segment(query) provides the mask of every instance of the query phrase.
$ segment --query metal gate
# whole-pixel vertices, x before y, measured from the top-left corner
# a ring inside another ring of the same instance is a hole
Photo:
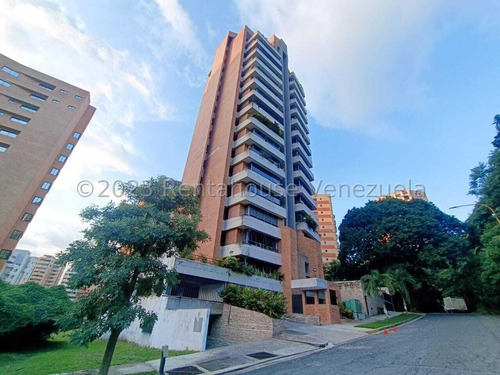
[[[292,312],[295,313],[302,314],[303,312],[302,299],[302,295],[292,295]]]

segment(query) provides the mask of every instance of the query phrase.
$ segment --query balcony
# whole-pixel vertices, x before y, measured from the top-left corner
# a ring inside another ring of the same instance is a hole
[[[294,115],[299,118],[305,128],[308,123],[307,117],[303,115],[303,113],[295,106],[291,106],[290,109],[290,114],[293,115]]]
[[[292,152],[295,151],[301,156],[306,163],[309,169],[313,167],[312,158],[302,146],[299,142],[293,142],[292,140]]]
[[[300,194],[301,198],[307,202],[311,206],[316,207],[316,202],[313,197],[312,199],[312,194],[311,194],[307,191],[305,187],[301,186],[297,186],[297,193]]]
[[[250,204],[272,214],[281,218],[286,217],[286,210],[285,208],[271,202],[267,199],[254,193],[246,191],[227,197],[225,206],[229,207],[237,204],[241,204],[246,205]]]
[[[302,169],[310,179],[310,180],[314,180],[314,176],[312,172],[311,173],[310,168],[302,156],[300,154],[296,156],[292,156],[292,160],[293,164],[299,164],[302,168]]]
[[[304,203],[295,203],[295,212],[303,212],[310,216],[317,222],[316,214],[314,213],[312,209],[311,209]]]
[[[243,144],[252,145],[256,144],[277,158],[284,162],[285,158],[284,154],[272,144],[269,143],[257,133],[251,132],[237,139],[233,144],[233,148],[237,148]],[[279,146],[284,147],[280,143]]]
[[[282,257],[280,253],[270,250],[264,248],[253,244],[231,244],[231,245],[220,246],[220,253],[221,257],[234,256],[244,256],[261,261],[272,264],[280,266],[282,265]]]
[[[256,89],[254,89],[246,94],[239,100],[238,105],[241,106],[245,106],[247,102],[254,102],[262,108],[268,113],[272,113],[274,118],[278,118],[281,125],[284,117],[283,107],[278,107],[273,103],[266,98],[264,94]]]
[[[237,228],[244,229],[249,228],[258,231],[275,238],[281,239],[281,229],[268,223],[248,215],[245,215],[227,219],[223,221],[222,230],[226,231]]]
[[[303,231],[305,234],[319,242],[321,242],[321,239],[318,233],[311,228],[310,228],[308,224],[304,222],[297,222],[296,225],[296,229],[299,230]]]
[[[282,78],[282,70],[281,63],[277,64],[270,59],[263,51],[263,50],[258,47],[247,51],[249,52],[246,57],[244,57],[243,63],[244,65],[255,57],[261,59],[264,64],[281,80]]]
[[[268,66],[259,55],[257,55],[250,59],[245,59],[242,71],[243,77],[247,76],[247,71],[255,67],[259,67],[264,73],[267,80],[272,82],[279,87],[282,87],[283,83],[281,75],[277,75],[275,71]]]
[[[291,136],[294,137],[298,137],[302,139],[307,145],[310,145],[310,140],[307,134],[306,134],[302,131],[300,126],[294,125],[292,128]],[[295,128],[296,128],[296,130],[292,130]]]
[[[313,195],[315,192],[315,188],[305,173],[301,170],[294,170],[293,173],[293,178],[295,179],[299,179],[300,183],[305,184],[306,184],[312,193]]]
[[[246,48],[244,53],[246,54],[253,48],[258,44],[261,48],[265,49],[267,53],[271,56],[277,66],[282,66],[282,61],[281,63],[282,58],[280,54],[276,51],[274,46],[271,45],[263,35],[258,32],[251,37],[247,43]]]
[[[328,289],[328,283],[325,279],[313,278],[308,278],[304,279],[296,279],[291,281],[291,289],[296,290],[302,291],[313,290],[324,290]]]
[[[283,126],[279,119],[278,121],[273,115],[272,115],[268,113],[265,109],[254,102],[250,102],[242,108],[241,109],[236,115],[238,119],[244,116],[244,115],[248,115],[250,116],[258,113],[268,118],[271,122],[276,122],[274,123],[279,124],[280,129],[283,130]]]
[[[307,135],[309,134],[309,130],[307,126],[298,118],[296,114],[291,113],[291,125],[293,126],[297,126],[301,131],[303,133]]]
[[[252,150],[249,150],[237,155],[232,158],[231,165],[233,166],[239,163],[244,162],[247,164],[254,162],[259,165],[268,170],[272,173],[284,179],[286,175],[285,171],[281,168],[276,165],[268,159],[264,157],[257,152]]]
[[[275,79],[276,77],[268,75],[271,73],[266,73],[260,66],[256,61],[249,67],[244,69],[244,73],[242,76],[241,82],[245,82],[249,79],[259,78],[265,82],[269,86],[273,89],[277,95],[283,95],[283,87],[281,82]],[[246,82],[245,85],[248,83]]]
[[[281,185],[276,184],[264,177],[253,171],[249,169],[245,170],[237,173],[230,177],[228,182],[229,186],[239,182],[247,183],[254,183],[258,186],[266,187],[269,190],[280,195],[285,195],[285,190]]]
[[[267,126],[261,122],[257,118],[250,116],[241,122],[237,125],[235,129],[235,133],[241,132],[244,128],[251,130],[255,128],[262,132],[264,134],[282,147],[284,147],[284,139],[279,135]]]
[[[273,91],[272,88],[274,88],[265,81],[256,77],[251,79],[242,86],[239,93],[242,93],[249,89],[253,89],[262,91],[268,98],[274,102],[273,104],[278,107],[283,107],[283,100],[282,95]]]
[[[290,100],[290,104],[292,107],[292,105],[297,107],[305,119],[307,116],[307,111],[304,105],[299,101],[298,101],[296,97],[295,97]]]

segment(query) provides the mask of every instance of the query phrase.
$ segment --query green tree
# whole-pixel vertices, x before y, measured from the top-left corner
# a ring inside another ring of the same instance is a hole
[[[337,275],[340,269],[340,261],[337,259],[333,259],[331,262],[324,266],[324,271],[325,279],[329,281],[333,281],[337,279]]]
[[[161,295],[167,284],[174,284],[176,279],[174,273],[162,262],[162,258],[177,253],[188,254],[196,249],[198,242],[207,239],[206,233],[196,229],[201,218],[198,201],[192,190],[184,188],[176,181],[162,176],[151,180],[138,187],[123,185],[124,200],[118,204],[110,203],[104,207],[91,206],[82,211],[81,217],[88,226],[83,232],[83,239],[72,242],[66,251],[59,255],[60,262],[71,263],[76,274],[68,281],[72,289],[86,289],[87,293],[78,299],[67,318],[66,325],[76,327],[72,337],[74,342],[85,345],[107,333],[110,334],[100,369],[99,374],[104,375],[108,373],[114,350],[120,333],[138,317],[142,326],[151,324],[156,318],[155,314],[144,309],[140,304],[140,298],[152,295]]]
[[[410,288],[414,289],[418,286],[415,278],[410,275],[407,270],[399,266],[397,266],[390,269],[387,274],[390,281],[389,285],[390,285],[391,294],[393,293],[397,293],[401,295],[405,312],[408,312],[407,301],[411,300],[410,292]]]
[[[58,321],[60,316],[66,314],[70,307],[71,303],[63,287],[46,288],[34,283],[29,283],[14,286],[0,281],[0,349],[7,349],[21,348],[25,346],[38,343],[44,340],[52,333],[56,332],[59,327]]]
[[[361,280],[365,293],[369,296],[374,298],[382,295],[383,293],[381,288],[388,288],[391,293],[392,286],[392,281],[391,277],[387,274],[381,273],[377,270],[372,270],[371,273],[362,277]],[[388,319],[388,312],[384,303],[383,309],[387,319]]]
[[[369,202],[364,207],[350,209],[339,227],[340,235],[340,244],[339,258],[341,265],[338,276],[343,279],[357,279],[375,270],[385,273],[395,266],[402,266],[415,280],[417,286],[411,294],[418,309],[426,311],[439,311],[442,307],[440,301],[442,293],[438,276],[441,269],[454,268],[463,257],[470,253],[470,228],[459,220],[442,212],[434,204],[419,200],[408,202],[395,199],[389,199],[377,202]],[[405,299],[405,303],[410,301]]]

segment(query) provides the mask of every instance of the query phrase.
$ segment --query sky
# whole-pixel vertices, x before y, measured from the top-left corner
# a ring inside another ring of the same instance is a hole
[[[211,68],[214,52],[228,31],[238,32],[245,25],[268,36],[275,34],[287,43],[289,55],[289,68],[296,73],[305,89],[316,185],[323,194],[328,183],[338,224],[349,209],[362,206],[375,195],[391,191],[399,184],[405,187],[423,185],[430,200],[442,210],[464,221],[472,207],[450,210],[450,206],[474,203],[474,197],[467,194],[469,170],[488,157],[494,133],[493,116],[500,112],[498,90],[500,86],[499,17],[500,1],[427,1],[243,0],[239,1],[115,0],[106,1],[48,0],[0,0],[3,17],[0,23],[0,52],[23,64],[88,90],[97,112],[17,247],[30,250],[36,255],[54,254],[81,237],[82,224],[78,213],[89,204],[103,205],[112,200],[119,201],[112,188],[119,181],[142,181],[158,174],[181,179],[207,75]],[[81,198],[76,188],[84,179],[94,184],[94,194]]]

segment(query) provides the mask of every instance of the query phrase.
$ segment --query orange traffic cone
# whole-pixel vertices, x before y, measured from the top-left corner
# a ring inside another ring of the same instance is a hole
[[[384,328],[383,334],[386,335],[388,335],[389,334],[386,328]]]
[[[395,325],[393,325],[392,330],[393,332],[397,332],[397,329]]]

